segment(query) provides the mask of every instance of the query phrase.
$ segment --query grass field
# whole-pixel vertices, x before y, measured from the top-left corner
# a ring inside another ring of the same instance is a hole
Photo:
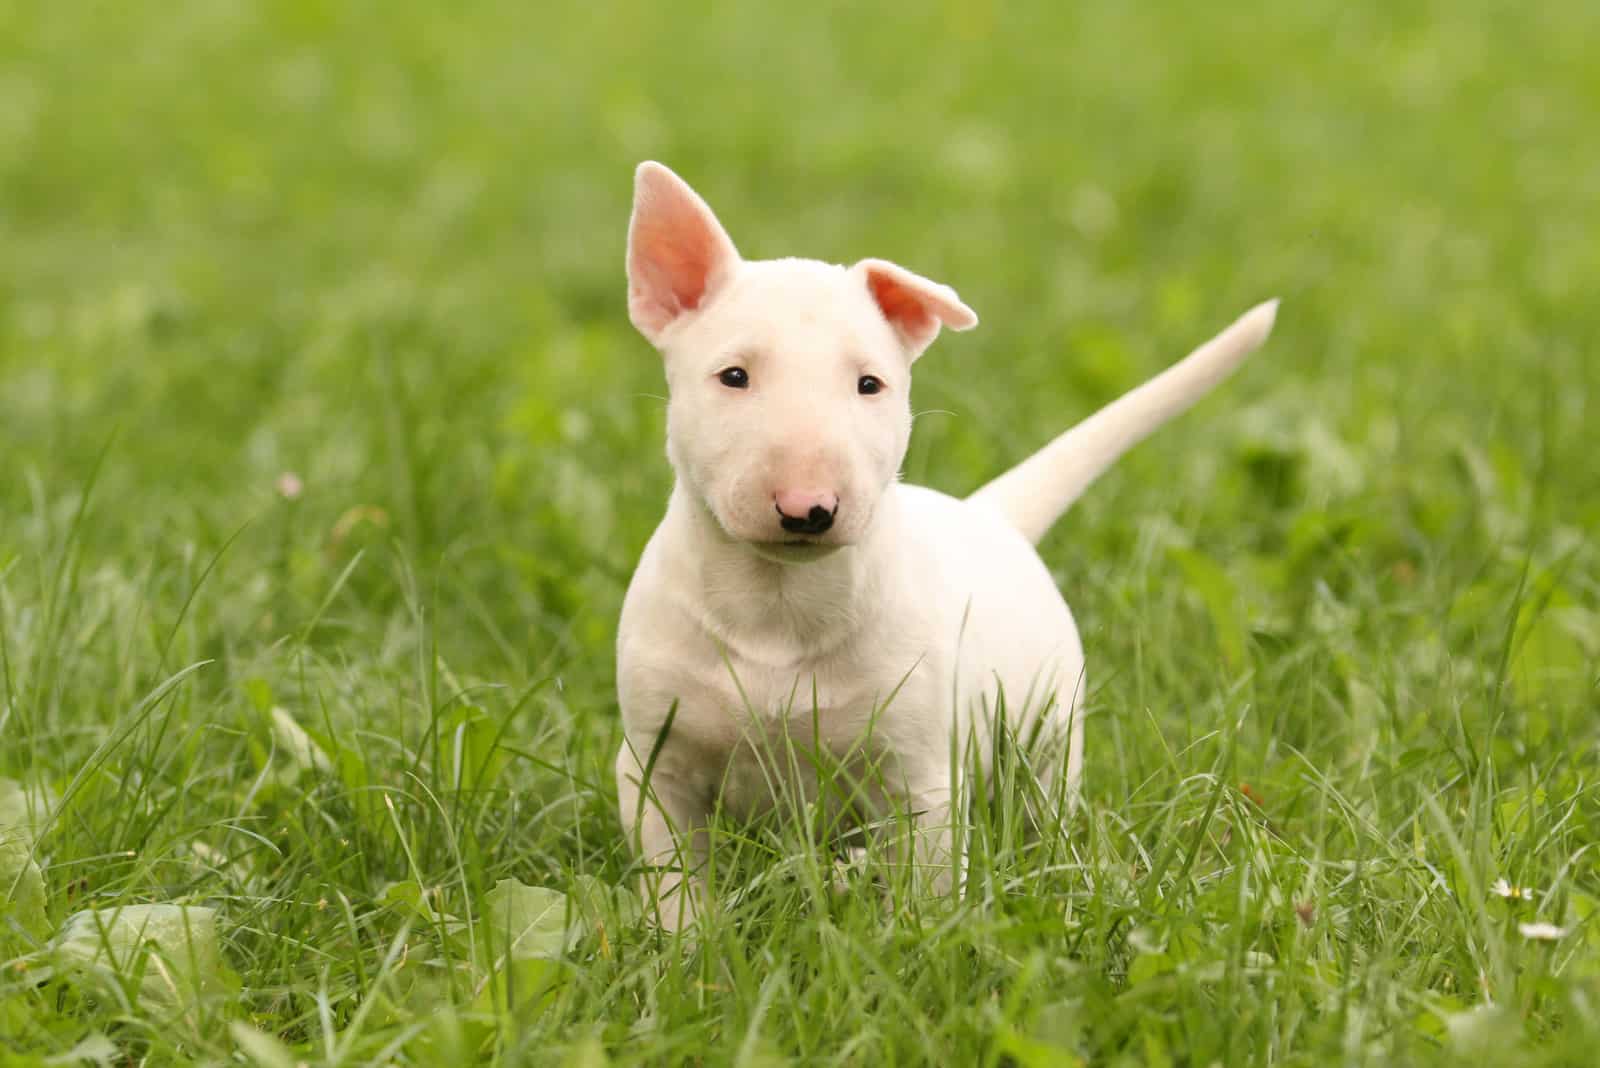
[[[672,1064],[1592,1064],[1600,1035],[1600,125],[1600,7],[1590,2],[935,3],[876,13],[863,5],[607,5],[172,2],[0,3],[0,1064]],[[668,493],[659,360],[627,323],[621,262],[633,164],[662,158],[702,189],[748,256],[889,257],[957,287],[984,321],[920,361],[908,478],[963,493],[1272,294],[1285,299],[1275,339],[1222,391],[1124,460],[1042,545],[1083,626],[1092,684],[1086,807],[1061,834],[1029,841],[1008,807],[977,813],[972,884],[959,903],[828,888],[817,851],[786,826],[727,827],[739,891],[689,944],[638,923],[610,778],[618,731],[611,653],[621,592]],[[156,953],[122,947],[136,903],[199,907],[152,920]]]

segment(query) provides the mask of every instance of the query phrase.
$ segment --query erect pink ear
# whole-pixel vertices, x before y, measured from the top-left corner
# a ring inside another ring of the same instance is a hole
[[[710,209],[688,184],[662,164],[649,161],[640,164],[635,173],[635,197],[628,238],[627,265],[630,319],[645,337],[655,344],[667,328],[685,314],[702,307],[739,262],[738,252]]]
[[[851,269],[862,273],[869,291],[882,313],[906,346],[911,359],[915,360],[937,337],[941,324],[956,330],[970,329],[978,323],[977,315],[961,301],[953,289],[920,276],[888,261],[869,259],[858,263]]]

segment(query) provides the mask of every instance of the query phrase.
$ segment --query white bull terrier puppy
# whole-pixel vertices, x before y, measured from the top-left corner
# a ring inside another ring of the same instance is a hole
[[[978,320],[953,290],[884,260],[866,259],[848,268],[805,259],[744,261],[706,203],[668,168],[649,161],[638,167],[627,255],[630,318],[662,355],[669,387],[667,453],[677,479],[665,516],[646,547],[625,598],[618,637],[618,687],[625,737],[616,765],[622,823],[647,872],[644,890],[662,925],[676,930],[702,909],[707,823],[717,807],[740,819],[770,809],[780,788],[817,795],[819,755],[843,770],[872,768],[868,807],[914,815],[913,859],[932,868],[932,887],[950,887],[954,745],[973,738],[984,760],[992,711],[1008,702],[1012,728],[1058,755],[1037,762],[1047,778],[1064,761],[1067,792],[1075,792],[1082,768],[1084,661],[1074,619],[1033,546],[1084,489],[1120,455],[1215,386],[1270,334],[1277,301],[1259,305],[1180,363],[1103,409],[964,501],[897,480],[912,427],[910,368],[944,326],[965,331]]]

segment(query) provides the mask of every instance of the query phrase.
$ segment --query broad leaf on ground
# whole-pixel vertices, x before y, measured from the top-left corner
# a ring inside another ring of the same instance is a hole
[[[0,826],[0,945],[4,945],[17,929],[34,939],[41,940],[48,936],[49,925],[45,907],[46,893],[42,872],[33,857],[30,841],[17,830]]]
[[[192,1005],[198,998],[226,990],[229,978],[222,959],[214,908],[165,904],[139,904],[77,913],[67,919],[55,941],[54,954],[59,970],[85,981],[118,983],[130,977],[138,977],[141,998],[176,1008]]]
[[[527,886],[514,879],[503,879],[485,897],[485,921],[490,940],[491,959],[500,960],[503,956],[513,960],[558,959],[577,934],[569,924],[569,909],[566,894],[548,888]]]

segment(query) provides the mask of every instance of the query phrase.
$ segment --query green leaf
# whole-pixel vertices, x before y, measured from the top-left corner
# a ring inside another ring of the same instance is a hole
[[[140,904],[108,909],[82,911],[67,919],[55,941],[53,955],[58,968],[92,984],[125,986],[128,980],[137,979],[140,998],[165,1006],[185,1008],[193,1006],[200,998],[225,991],[233,983],[222,959],[214,908],[165,904]]]
[[[1070,1051],[1055,1045],[1021,1033],[1008,1024],[1002,1024],[997,1036],[996,1049],[1001,1058],[1021,1068],[1069,1068],[1083,1063],[1081,1059]]]
[[[1169,973],[1174,970],[1175,964],[1170,955],[1164,952],[1139,954],[1129,966],[1127,974],[1128,985],[1132,987]]]
[[[558,959],[578,933],[569,924],[568,900],[565,894],[548,888],[527,886],[514,879],[503,879],[485,897],[485,920],[490,942],[491,959],[499,960],[503,955],[512,960]]]
[[[387,906],[399,907],[427,920],[434,919],[434,911],[425,900],[425,894],[421,886],[414,879],[390,882],[384,886],[378,895],[377,900]]]
[[[48,937],[50,927],[46,911],[46,890],[42,872],[33,856],[33,846],[52,806],[52,800],[44,790],[26,788],[12,780],[0,779],[0,944],[18,929],[34,940],[42,940]]]
[[[598,1037],[590,1036],[573,1045],[563,1062],[563,1068],[608,1068],[611,1062],[604,1046]]]
[[[379,896],[380,902],[408,913],[422,922],[428,933],[438,935],[445,943],[444,949],[452,953],[467,951],[465,939],[469,938],[468,925],[458,917],[442,910],[443,895],[436,887],[433,891],[424,890],[414,879],[388,883]]]
[[[41,870],[33,859],[31,841],[18,830],[0,827],[0,945],[5,943],[16,927],[36,941],[49,937],[49,923],[46,911],[46,890]]]
[[[36,841],[55,804],[55,800],[46,789],[39,787],[26,787],[10,779],[0,779],[0,837],[4,837],[8,829],[20,832],[31,842]]]
[[[494,1029],[483,1021],[470,1018],[465,1013],[466,1006],[444,1005],[433,1009],[428,1015],[426,1027],[406,1046],[413,1058],[412,1063],[448,1065],[478,1063],[480,1059],[474,1051],[483,1047],[492,1037]]]
[[[492,786],[511,761],[511,753],[499,747],[500,723],[481,708],[469,705],[457,708],[447,715],[442,723],[446,778],[455,790],[485,790]]]
[[[503,1016],[510,1013],[524,1015],[555,993],[566,979],[566,968],[560,960],[540,958],[515,959],[489,976],[472,1004],[471,1011],[480,1014],[493,1014]]]
[[[485,895],[483,915],[488,959],[493,962],[472,1007],[474,1013],[502,1015],[513,1012],[521,1015],[536,1007],[559,989],[568,976],[562,957],[582,929],[571,920],[568,896],[552,889],[528,886],[513,879],[504,879]]]
[[[571,891],[571,898],[574,910],[586,926],[595,929],[633,926],[642,918],[643,908],[639,895],[630,889],[609,884],[592,875],[583,874],[575,877]]]

